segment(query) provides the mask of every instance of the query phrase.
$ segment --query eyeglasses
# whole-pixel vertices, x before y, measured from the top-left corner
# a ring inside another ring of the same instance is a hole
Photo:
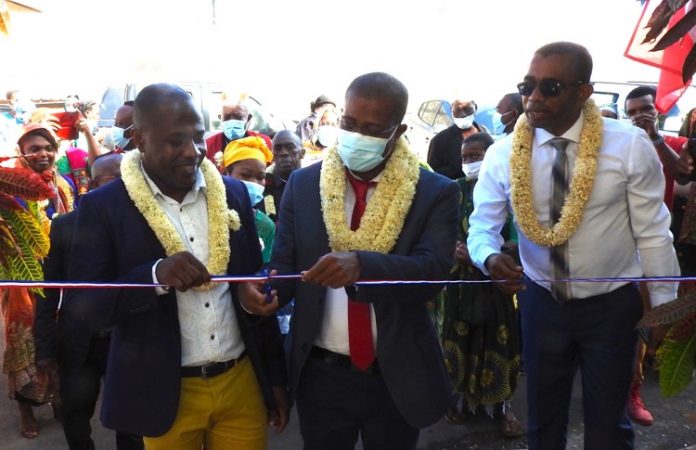
[[[554,97],[559,96],[564,89],[568,87],[573,87],[582,85],[587,83],[579,80],[567,84],[552,78],[544,78],[538,83],[534,80],[526,80],[518,84],[517,87],[519,94],[526,97],[531,96],[534,91],[538,86],[540,93],[545,97]]]
[[[339,128],[349,132],[357,132],[364,135],[368,136],[377,137],[382,137],[387,135],[391,135],[393,131],[397,129],[400,124],[396,124],[385,129],[384,128],[380,129],[378,127],[371,125],[358,125],[356,122],[342,118],[339,123]]]

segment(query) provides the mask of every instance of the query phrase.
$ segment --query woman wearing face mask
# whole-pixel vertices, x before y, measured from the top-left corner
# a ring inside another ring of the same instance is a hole
[[[248,137],[232,141],[226,147],[222,156],[222,162],[223,174],[239,180],[246,185],[252,207],[254,207],[257,232],[261,242],[263,262],[269,263],[275,232],[275,226],[273,222],[259,207],[263,199],[266,169],[273,159],[272,153],[262,138],[258,137]]]
[[[460,400],[456,407],[447,412],[446,419],[453,423],[461,423],[466,420],[465,411],[472,413],[482,410],[500,420],[500,429],[505,437],[521,436],[525,432],[510,407],[510,400],[515,390],[520,369],[520,345],[517,312],[513,298],[503,293],[492,285],[476,283],[451,285],[446,289],[442,339],[447,367]],[[486,150],[494,141],[488,133],[476,133],[465,139],[462,148],[462,170],[466,176],[457,180],[461,190],[459,236],[455,253],[456,264],[451,272],[454,279],[469,280],[483,280],[487,278],[470,260],[466,244],[468,229],[468,219],[473,210],[473,191]],[[516,236],[510,219],[507,228],[507,246],[512,253],[516,252]]]

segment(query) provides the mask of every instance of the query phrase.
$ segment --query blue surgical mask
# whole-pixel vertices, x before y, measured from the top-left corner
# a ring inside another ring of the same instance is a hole
[[[246,134],[246,121],[242,120],[231,119],[226,121],[222,122],[223,131],[226,137],[230,140],[234,140],[238,139],[242,137]]]
[[[131,126],[125,129],[115,126],[111,128],[111,136],[115,146],[123,150],[127,147],[130,142],[130,138],[126,138],[124,135],[124,132],[132,128],[132,124]]]
[[[363,172],[371,170],[380,164],[384,159],[383,154],[387,144],[391,138],[379,138],[339,129],[337,141],[337,150],[345,166],[350,170],[356,172]]]
[[[254,182],[250,182],[245,180],[241,180],[247,188],[248,193],[252,207],[256,205],[263,200],[263,196],[264,190],[264,186]]]
[[[500,114],[499,112],[495,112],[492,117],[493,131],[493,135],[500,135],[505,133],[505,129],[511,122],[505,123],[503,118],[508,115],[513,113],[515,111],[509,111],[504,114]]]

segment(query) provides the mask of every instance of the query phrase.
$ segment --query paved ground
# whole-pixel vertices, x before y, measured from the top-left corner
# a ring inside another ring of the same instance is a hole
[[[655,425],[648,428],[638,427],[636,431],[636,448],[642,450],[672,450],[683,449],[696,444],[696,383],[692,383],[687,390],[675,398],[667,400],[660,398],[655,374],[650,374],[643,396],[657,418]],[[461,450],[466,449],[507,450],[527,448],[525,439],[507,440],[500,437],[493,422],[485,418],[475,417],[465,425],[454,426],[442,421],[422,431],[418,449],[437,450]],[[7,450],[38,450],[67,448],[64,442],[60,424],[53,420],[50,407],[43,407],[36,409],[41,429],[39,438],[30,441],[19,437],[19,419],[16,405],[3,394],[0,398],[0,448]],[[576,383],[572,409],[568,449],[582,449],[581,398],[579,383]],[[269,450],[301,449],[301,443],[296,416],[293,415],[290,425],[282,436],[271,436]],[[114,449],[113,434],[100,426],[96,418],[93,422],[95,439],[98,449]],[[513,407],[520,417],[524,417],[524,389],[519,389]],[[0,392],[4,393],[6,389],[6,379],[3,375],[0,379]]]

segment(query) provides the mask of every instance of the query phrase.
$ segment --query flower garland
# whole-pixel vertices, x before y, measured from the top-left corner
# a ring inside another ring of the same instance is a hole
[[[320,179],[320,189],[322,212],[329,239],[329,244],[333,251],[374,251],[385,254],[389,253],[396,243],[413,200],[420,173],[417,157],[408,149],[405,139],[400,139],[387,163],[380,180],[364,212],[360,227],[352,232],[345,218],[344,201],[346,185],[345,167],[335,147],[328,150],[322,164]]]
[[[211,275],[221,275],[226,273],[230,257],[229,234],[229,229],[239,230],[240,224],[238,212],[227,208],[225,189],[222,179],[215,167],[210,161],[204,159],[200,167],[207,187],[207,196],[209,257],[206,266]],[[141,169],[141,155],[138,149],[125,153],[121,166],[122,178],[129,196],[145,219],[164,248],[167,256],[187,250],[184,243],[173,225],[155,199],[146,181]]]
[[[535,212],[531,182],[533,176],[530,163],[532,154],[533,131],[524,115],[520,117],[514,131],[510,161],[511,179],[511,201],[515,218],[524,234],[532,241],[542,246],[561,246],[574,234],[582,219],[586,205],[592,192],[597,168],[597,160],[602,140],[603,123],[599,111],[594,102],[590,98],[583,107],[583,122],[578,153],[573,169],[573,179],[562,209],[559,221],[550,229],[542,226],[539,222]]]

